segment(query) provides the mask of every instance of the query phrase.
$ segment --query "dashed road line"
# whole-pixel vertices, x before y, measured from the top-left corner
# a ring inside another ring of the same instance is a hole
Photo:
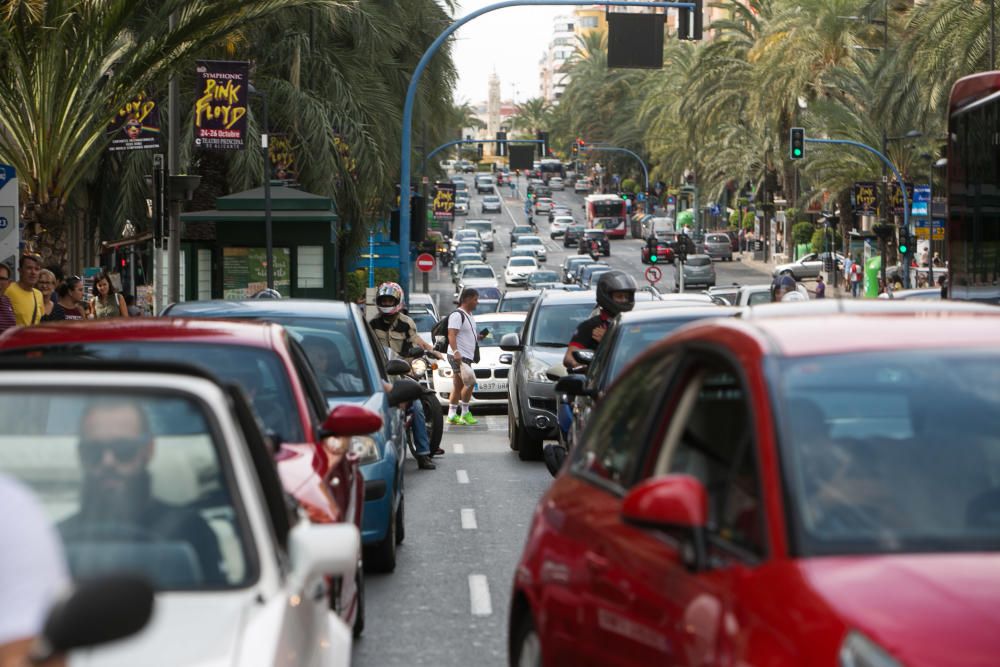
[[[488,581],[485,575],[477,574],[473,574],[468,577],[470,596],[470,608],[472,616],[489,616],[493,614]]]
[[[465,452],[464,445],[460,443],[456,443],[452,445],[453,453],[458,454],[464,454]]]
[[[474,509],[468,508],[463,508],[461,511],[461,522],[463,530],[474,530],[478,529],[478,526]]]
[[[457,480],[459,484],[469,484],[470,482],[469,476],[467,470],[457,470],[456,472]]]

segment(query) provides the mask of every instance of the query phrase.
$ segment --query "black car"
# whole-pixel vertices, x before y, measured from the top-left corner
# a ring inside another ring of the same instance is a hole
[[[563,243],[564,247],[568,247],[575,246],[583,235],[586,228],[584,225],[571,225],[566,230],[563,239]]]
[[[582,237],[578,243],[578,254],[590,254],[590,241],[597,241],[598,245],[603,256],[610,256],[610,243],[605,231],[598,229],[585,229]]]
[[[518,235],[528,234],[529,235],[535,234],[536,231],[534,227],[530,225],[516,225],[512,230],[510,234],[510,242],[512,246],[516,243]]]

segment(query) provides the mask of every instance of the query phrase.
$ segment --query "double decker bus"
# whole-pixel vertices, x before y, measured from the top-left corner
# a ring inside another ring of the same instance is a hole
[[[594,194],[585,197],[587,226],[591,228],[604,230],[609,238],[625,238],[627,229],[627,217],[625,201],[620,196],[604,194]]]
[[[1000,303],[1000,71],[978,73],[959,79],[953,86],[949,99],[947,177],[948,216],[946,226],[949,298]]]

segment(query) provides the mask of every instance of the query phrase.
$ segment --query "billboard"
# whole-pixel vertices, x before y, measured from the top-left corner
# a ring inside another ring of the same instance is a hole
[[[16,270],[21,243],[21,237],[19,213],[20,209],[19,200],[19,187],[15,169],[9,165],[0,165],[0,261],[12,269],[12,277]]]
[[[273,179],[282,180],[296,180],[296,172],[295,157],[291,137],[287,134],[282,133],[269,135],[268,155],[271,167],[271,174]]]
[[[267,288],[266,248],[234,247],[224,247],[223,252],[223,299],[241,299],[250,297]],[[290,297],[290,248],[273,247],[274,272],[274,288],[284,297]]]
[[[159,110],[156,100],[146,96],[143,91],[121,107],[108,125],[107,132],[110,139],[108,150],[114,152],[149,149],[159,149],[161,133]]]
[[[452,183],[439,183],[434,184],[434,190],[432,206],[433,216],[435,220],[442,221],[453,221],[454,217],[455,193],[455,185]]]
[[[875,182],[855,182],[853,190],[853,202],[855,210],[859,212],[869,212],[873,211],[877,208],[878,196],[877,186]]]
[[[194,142],[196,147],[217,150],[243,150],[247,131],[248,75],[249,63],[241,61],[196,61],[196,87],[194,117]]]

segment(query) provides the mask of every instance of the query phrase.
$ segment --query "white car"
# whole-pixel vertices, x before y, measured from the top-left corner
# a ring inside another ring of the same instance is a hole
[[[543,197],[535,200],[534,207],[534,214],[548,213],[552,208],[554,204],[553,200],[550,198]]]
[[[473,230],[478,232],[480,240],[485,246],[488,251],[493,251],[495,247],[493,223],[489,220],[483,219],[468,219],[463,226],[463,230]]]
[[[481,213],[485,214],[490,213],[501,213],[502,207],[501,200],[499,196],[491,194],[485,195],[481,198]]]
[[[544,243],[540,237],[533,235],[520,235],[517,240],[516,247],[522,249],[526,248],[533,251],[537,260],[543,263],[547,258],[547,252]]]
[[[574,193],[589,193],[591,190],[591,185],[589,179],[585,178],[578,178],[575,182],[573,188]]]
[[[509,287],[514,286],[522,286],[526,284],[529,274],[539,270],[539,265],[535,258],[531,257],[511,257],[504,272],[504,278],[505,286]]]
[[[503,352],[498,345],[504,334],[520,332],[527,314],[526,312],[512,312],[510,313],[493,313],[477,315],[476,322],[479,329],[489,329],[488,334],[480,342],[480,361],[472,365],[478,382],[473,391],[471,404],[482,405],[506,406],[508,398],[507,382],[513,359],[511,353]],[[448,364],[439,364],[433,374],[433,387],[435,394],[443,406],[448,404],[453,384],[452,371]]]
[[[564,180],[560,177],[553,177],[549,179],[548,184],[549,188],[554,191],[561,191],[565,189]]]
[[[556,216],[550,224],[550,238],[554,239],[563,236],[565,233],[567,228],[575,223],[575,222],[572,216]]]
[[[154,616],[147,628],[128,640],[78,654],[79,664],[134,665],[350,665],[352,630],[329,609],[326,577],[353,577],[360,560],[360,534],[353,524],[312,524],[302,510],[290,510],[268,446],[245,394],[221,386],[197,369],[139,362],[75,364],[37,369],[5,367],[0,376],[0,470],[33,490],[60,535],[71,576],[77,580],[125,570],[146,576],[156,591]],[[141,466],[143,485],[126,486],[109,463],[127,461]],[[324,425],[340,437],[333,414]]]
[[[469,211],[469,198],[456,198],[453,209],[454,215],[468,215]]]
[[[494,268],[488,264],[483,263],[481,264],[473,264],[467,267],[463,268],[459,274],[458,278],[458,283],[468,283],[474,280],[492,280],[494,285],[498,284]]]
[[[465,241],[469,241],[482,242],[479,232],[474,229],[467,229],[463,228],[456,231],[453,236],[450,242],[450,248],[453,253],[455,252],[459,244]]]
[[[744,285],[739,288],[736,297],[736,306],[752,306],[771,303],[771,284],[758,284],[756,285]],[[796,291],[802,294],[806,299],[810,298],[809,292],[801,283],[797,283],[796,287]]]

